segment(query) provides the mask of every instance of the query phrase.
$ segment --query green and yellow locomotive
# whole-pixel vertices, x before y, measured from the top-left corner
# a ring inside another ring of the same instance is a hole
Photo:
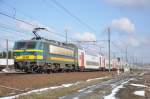
[[[17,41],[15,44],[14,48],[15,68],[21,70],[28,72],[26,71],[42,72],[46,72],[64,70],[76,70],[78,69],[77,64],[77,52],[76,48],[68,44],[61,43],[59,42],[42,39],[38,40],[37,39],[33,39],[31,40]]]
[[[34,28],[36,29],[32,32],[34,33],[36,37],[31,40],[23,40],[15,42],[14,49],[14,56],[15,62],[14,64],[15,68],[26,72],[46,72],[64,70],[77,70],[78,68],[76,67],[77,63],[77,55],[76,48],[68,44],[62,43],[57,41],[44,39],[39,36],[38,36],[36,32],[41,29],[45,29],[43,28]]]

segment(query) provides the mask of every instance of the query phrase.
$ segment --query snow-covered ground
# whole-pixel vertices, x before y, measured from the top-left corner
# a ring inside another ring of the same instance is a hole
[[[136,87],[147,87],[147,86],[140,84],[129,84]]]
[[[78,90],[78,92],[81,92],[86,91],[86,90],[96,86],[97,85],[93,85],[89,86],[85,88]]]
[[[139,91],[135,91],[134,94],[139,96],[143,96],[144,98],[145,94],[145,91],[143,90]]]
[[[106,77],[95,78],[86,80],[87,82],[91,81],[104,79],[108,78],[108,76],[104,76]]]
[[[43,92],[48,90],[52,90],[60,88],[65,88],[69,87],[80,84],[80,82],[74,82],[76,83],[63,84],[59,86],[54,86],[46,88],[37,89],[33,90],[20,94],[12,96],[4,97],[0,98],[1,99],[12,99],[16,98],[20,96],[28,95],[32,93],[36,93]],[[102,79],[108,78],[107,75],[106,77],[96,78],[86,80],[87,82],[90,81]],[[86,87],[89,88],[97,85],[93,85],[91,86]],[[89,93],[92,91],[87,91],[85,92]],[[78,90],[80,91],[84,90],[83,88],[82,90]]]
[[[77,82],[75,83],[63,84],[59,86],[54,86],[46,88],[37,89],[33,90],[20,94],[12,96],[4,97],[0,98],[1,99],[14,99],[19,97],[20,96],[28,95],[32,93],[44,92],[44,91],[57,89],[58,88],[63,88],[70,87],[74,85],[77,85],[81,82]]]
[[[14,69],[9,68],[6,68],[2,69],[2,71],[0,73],[16,73],[16,70]]]
[[[122,83],[118,86],[113,89],[111,93],[112,94],[110,94],[106,96],[104,96],[104,99],[116,99],[116,97],[115,96],[120,89],[123,88],[124,84],[128,83],[131,79],[127,81]]]

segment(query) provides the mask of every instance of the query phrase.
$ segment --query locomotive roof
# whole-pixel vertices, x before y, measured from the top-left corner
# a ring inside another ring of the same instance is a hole
[[[16,42],[45,42],[50,43],[54,45],[57,45],[71,48],[76,48],[76,45],[71,43],[65,43],[53,40],[41,39],[39,40],[33,39],[29,40],[20,40]]]

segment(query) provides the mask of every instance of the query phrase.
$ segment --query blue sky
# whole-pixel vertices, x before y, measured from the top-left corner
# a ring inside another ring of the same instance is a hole
[[[107,39],[107,35],[105,31],[108,26],[112,27],[111,28],[111,35],[112,41],[122,49],[124,50],[127,45],[129,48],[129,52],[130,56],[145,57],[145,62],[149,62],[150,58],[148,54],[150,54],[149,50],[150,46],[149,42],[150,32],[149,25],[150,27],[150,1],[148,0],[56,0],[72,13],[86,23],[95,30],[95,32],[90,30],[90,29],[81,24],[75,19],[69,15],[67,13],[52,2],[54,0],[0,0],[0,11],[9,15],[13,16],[16,11],[15,17],[36,24],[43,26],[49,27],[53,31],[57,32],[62,35],[66,35],[64,33],[65,28],[67,28],[69,37],[79,40],[103,40]],[[15,38],[17,34],[21,39],[30,39],[32,36],[32,32],[31,34],[32,27],[28,26],[24,24],[10,19],[0,15],[0,26],[5,23],[5,26],[18,30],[21,32],[20,34],[13,31],[4,29],[0,27],[0,33],[1,37],[7,38],[11,41],[18,40],[20,38]],[[55,39],[64,41],[65,39],[49,33],[43,33],[39,34],[50,39]],[[118,52],[118,49],[112,45],[112,52]],[[103,51],[107,52],[106,47],[107,49],[106,42],[101,45],[105,47]],[[0,45],[4,47],[4,43]],[[5,40],[1,40],[1,42]],[[17,10],[12,9],[14,8]]]

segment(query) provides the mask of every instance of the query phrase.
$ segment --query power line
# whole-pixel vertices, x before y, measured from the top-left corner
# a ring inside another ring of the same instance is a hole
[[[34,25],[26,21],[19,19],[18,20],[15,16],[14,18],[15,14],[14,16],[11,16],[7,14],[0,12],[0,14],[10,18],[24,23],[35,27],[39,27],[36,25]],[[62,35],[59,33],[56,34],[56,32],[49,31],[47,28],[47,32],[51,33],[55,33],[53,34],[66,38],[66,36],[64,35]],[[16,14],[16,8],[9,4],[3,1],[4,4],[14,9],[15,11]],[[71,37],[67,37],[70,39],[75,40],[75,39]]]
[[[61,4],[55,0],[51,0],[51,2],[52,2],[57,6],[63,10],[69,15],[79,22],[79,23],[83,25],[87,28],[95,33],[96,33],[96,30],[91,27],[90,25],[83,21],[78,17],[75,15]]]
[[[2,28],[6,30],[12,31],[20,34],[20,31],[19,31],[9,28],[1,26],[0,27],[1,28]],[[22,37],[26,36],[22,34],[21,34]],[[4,31],[7,32],[9,31]],[[12,35],[13,35],[13,34],[12,33]],[[18,34],[17,33],[17,35],[18,35]]]
[[[13,19],[13,20],[19,21],[19,22],[22,22],[28,25],[30,25],[35,27],[37,27],[37,25],[35,25],[23,20],[16,18],[15,14],[14,16],[10,16],[11,15],[5,14],[6,13],[0,12],[0,14],[6,17]],[[47,28],[46,31],[51,33],[54,33],[55,35],[58,35],[65,38],[67,36],[62,35],[59,33],[56,34],[56,32],[53,32],[49,30]],[[11,31],[14,31],[17,32],[17,33],[21,31],[17,31],[18,30],[12,29],[12,28],[8,28],[8,27],[1,26],[1,28],[7,29],[6,30],[11,30]],[[16,13],[16,8],[13,7],[13,6],[7,4],[9,6],[15,10],[15,13]],[[69,37],[70,39],[74,39],[75,40],[74,38],[71,38]],[[6,4],[6,3],[5,3]],[[79,20],[80,21],[80,20]]]
[[[10,5],[3,0],[1,0],[3,3],[4,4],[7,6],[8,6],[14,10],[14,14],[13,17],[17,16],[16,15],[16,8]]]
[[[17,18],[13,16],[13,17],[7,14],[0,12],[1,15],[5,16],[10,18],[24,23],[35,27],[35,28],[40,26],[37,25],[34,25],[26,21],[19,19],[17,19]],[[51,33],[55,33],[54,34],[59,36],[62,37],[66,38],[66,36],[62,35],[59,33],[56,34],[56,32],[53,32],[47,29],[47,32]],[[6,5],[12,8],[16,11],[16,8],[9,4],[8,4],[5,2],[4,1],[2,2],[6,4],[4,5]],[[74,39],[72,38],[68,37],[71,39]],[[21,13],[23,13],[22,11]]]
[[[68,14],[73,17],[75,18],[73,19],[76,19],[80,24],[84,25],[84,26],[92,31],[96,32],[93,28],[86,23],[82,21],[79,17],[76,16],[68,10],[62,5],[55,0],[53,1],[54,0],[50,1],[55,4],[55,5],[63,10]],[[52,8],[50,6],[52,6],[49,1],[45,0],[42,1],[45,1],[45,4],[48,5],[48,7]],[[69,38],[76,41],[71,41],[74,42],[79,41],[77,39],[70,37]],[[67,40],[68,37],[68,33],[64,36]],[[54,7],[54,6],[53,5],[53,7]],[[55,6],[55,8],[56,8],[56,7]],[[58,11],[58,10],[57,9],[57,11]],[[66,32],[66,31],[65,30],[65,32]],[[66,38],[66,37],[67,37],[67,38]]]
[[[21,32],[25,33],[25,32],[14,29],[4,25],[5,24],[0,23],[0,28],[1,28],[11,31],[21,34],[22,36],[28,35],[32,36],[31,35],[26,33],[27,34],[24,35],[19,32]]]
[[[14,31],[19,33],[20,31],[7,27],[0,23],[0,28],[2,28],[8,30]]]
[[[10,4],[3,0],[2,0],[3,4],[4,4],[9,7],[13,9],[15,11],[14,15],[15,17],[18,12],[24,16],[31,19],[34,19],[34,17],[33,17],[28,14],[27,14],[19,9],[16,8]]]
[[[12,19],[15,20],[19,21],[31,26],[38,27],[40,26],[34,25],[26,21],[19,19],[16,18],[4,13],[0,12],[0,15],[2,15]],[[56,34],[56,32],[53,32],[47,29],[47,32],[52,33],[53,33],[57,35],[58,35],[58,33]],[[66,36],[59,34],[60,35],[59,36],[63,37],[67,37]]]
[[[102,42],[106,42],[108,40],[75,40],[77,41],[72,41],[72,42],[85,43],[97,43]]]
[[[24,23],[28,25],[30,25],[35,27],[39,27],[37,25],[32,24],[26,21],[22,20],[15,17],[11,16],[2,12],[0,12],[0,15],[2,15],[7,17],[20,22],[19,21]],[[58,35],[65,38],[66,36],[62,35],[60,33],[57,32],[57,34],[56,34],[56,32],[53,32],[47,29],[46,31],[50,33],[54,33],[55,35]],[[69,37],[70,39],[74,39],[75,40],[74,38],[71,38]],[[5,27],[5,29],[9,29]],[[3,27],[4,28],[4,27]],[[10,28],[9,28],[10,29]],[[13,30],[14,31],[14,30]],[[17,31],[18,32],[18,31]]]
[[[14,9],[15,11],[16,14],[16,8],[11,5],[7,3],[2,0],[4,4]],[[47,28],[47,32],[53,33],[57,34],[55,32],[49,31]],[[65,36],[60,34],[59,32],[58,35],[65,38]],[[23,13],[25,15],[22,11],[19,10],[19,12]],[[32,19],[32,18],[28,16],[28,17]],[[17,10],[18,10],[18,9],[17,8]],[[29,24],[28,23],[28,25],[29,25]]]
[[[2,12],[0,12],[0,16],[1,15],[5,16],[14,20],[19,21],[32,26],[37,27],[37,26],[30,23],[26,21],[19,19],[15,17],[13,17],[9,15]]]
[[[116,47],[114,48],[117,48],[121,51],[119,52],[125,53],[125,50],[118,45],[116,44],[112,41],[111,40],[111,44],[114,46]],[[123,50],[124,50],[124,51],[123,52]]]

